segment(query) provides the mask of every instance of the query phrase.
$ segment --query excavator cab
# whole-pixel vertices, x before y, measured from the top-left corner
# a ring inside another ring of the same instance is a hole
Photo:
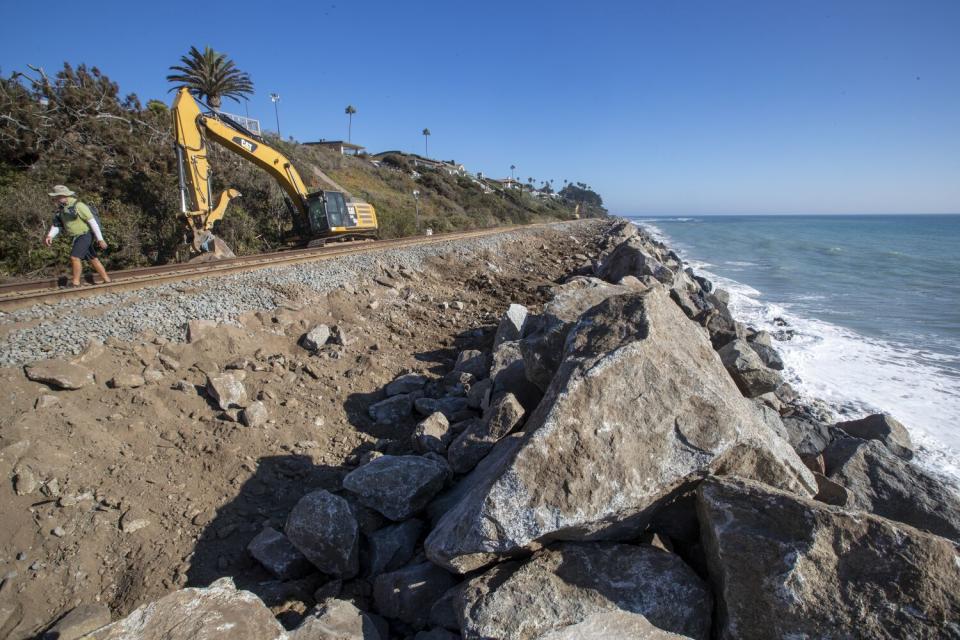
[[[309,194],[306,199],[307,203],[308,218],[311,234],[317,236],[355,237],[370,235],[376,231],[376,221],[371,207],[368,203],[356,202],[347,202],[342,192],[336,191],[320,191]]]

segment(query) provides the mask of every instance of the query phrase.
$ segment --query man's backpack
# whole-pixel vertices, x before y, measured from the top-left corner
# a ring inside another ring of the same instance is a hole
[[[104,233],[104,229],[99,217],[98,210],[95,205],[89,203],[85,203],[93,218],[96,222],[102,233]],[[55,217],[55,222],[57,226],[64,228],[63,220],[61,216],[61,212],[58,212]],[[73,205],[64,209],[69,210],[75,217],[79,216],[76,212],[76,203]],[[77,200],[77,204],[81,201]]]

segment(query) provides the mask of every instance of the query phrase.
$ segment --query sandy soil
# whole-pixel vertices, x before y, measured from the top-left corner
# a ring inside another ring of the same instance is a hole
[[[503,243],[496,254],[434,258],[422,272],[399,271],[387,265],[366,282],[350,283],[327,295],[310,297],[302,291],[289,291],[290,306],[245,316],[241,327],[218,326],[197,332],[191,342],[175,343],[150,335],[137,342],[93,345],[74,361],[94,370],[97,384],[75,391],[58,391],[26,379],[21,368],[0,369],[6,400],[0,423],[0,503],[3,507],[0,523],[0,598],[21,608],[22,621],[9,638],[30,638],[79,603],[105,602],[117,617],[180,586],[204,586],[220,576],[234,576],[239,587],[251,589],[291,623],[312,600],[316,584],[275,582],[244,550],[248,542],[267,523],[280,529],[289,510],[303,494],[317,488],[333,489],[366,451],[406,452],[417,415],[391,425],[375,425],[366,408],[384,396],[383,385],[411,370],[438,378],[450,370],[460,349],[490,349],[497,320],[511,302],[526,304],[535,312],[547,298],[548,288],[596,256],[595,224],[576,224]],[[220,411],[204,391],[208,375],[227,369],[242,371],[249,400],[262,399],[270,415],[264,427],[245,427],[233,412]],[[319,322],[344,328],[348,345],[329,345],[315,355],[298,345],[300,337]],[[147,372],[160,379],[137,388],[110,388],[106,383],[118,374]],[[13,479],[19,475],[21,493],[34,479],[33,491],[18,496]],[[343,588],[364,591],[362,580]]]

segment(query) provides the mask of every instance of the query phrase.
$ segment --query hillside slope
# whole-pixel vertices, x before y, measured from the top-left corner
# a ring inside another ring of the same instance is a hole
[[[70,245],[62,240],[49,249],[41,241],[55,211],[46,194],[54,184],[68,184],[86,201],[97,205],[111,247],[103,258],[109,270],[186,259],[182,225],[178,219],[179,198],[169,110],[164,103],[151,99],[145,107],[135,95],[122,96],[118,86],[98,69],[67,65],[54,76],[16,73],[0,81],[0,278],[36,276],[63,270]],[[540,198],[520,189],[490,190],[468,176],[457,176],[412,163],[401,154],[395,164],[377,163],[290,141],[266,140],[289,156],[310,188],[330,188],[317,178],[316,169],[326,173],[355,196],[374,204],[381,220],[381,237],[394,237],[416,233],[416,204],[412,191],[420,192],[420,226],[437,232],[574,217],[576,202],[558,198]],[[210,146],[214,191],[233,186],[244,195],[232,204],[216,232],[241,256],[283,247],[291,225],[290,208],[277,184],[260,169],[220,148]],[[602,208],[591,208],[591,214],[605,214]]]

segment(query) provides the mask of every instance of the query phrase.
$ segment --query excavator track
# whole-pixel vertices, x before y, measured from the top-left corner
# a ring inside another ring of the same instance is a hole
[[[337,258],[342,256],[423,245],[427,245],[495,235],[521,229],[532,229],[549,223],[531,225],[500,227],[478,230],[402,238],[389,240],[330,243],[322,247],[286,250],[270,253],[224,259],[203,263],[180,263],[111,272],[111,282],[107,283],[96,280],[79,288],[65,287],[66,277],[14,283],[0,285],[0,310],[5,312],[38,304],[50,304],[65,300],[92,297],[108,293],[127,291],[163,284],[234,274],[279,266],[287,266]]]

